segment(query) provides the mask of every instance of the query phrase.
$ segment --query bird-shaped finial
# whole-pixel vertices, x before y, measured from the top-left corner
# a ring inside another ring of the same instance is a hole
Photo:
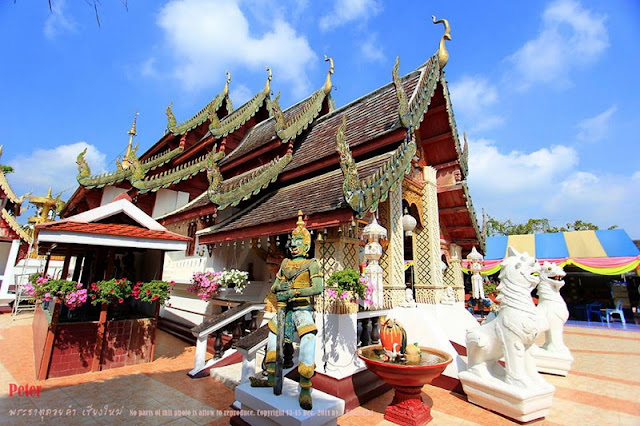
[[[229,86],[231,79],[231,75],[229,71],[226,71],[226,75],[227,77],[225,85],[223,92],[225,96],[229,93]]]
[[[272,79],[272,72],[271,68],[267,66],[265,70],[269,73],[268,74],[267,80],[265,84],[264,90],[263,90],[265,94],[269,95],[271,91],[270,84],[270,83]]]
[[[323,89],[324,93],[327,95],[331,92],[332,88],[332,85],[331,76],[334,72],[334,63],[333,58],[329,57],[328,58],[325,54],[324,59],[324,60],[330,63],[330,67],[328,71],[327,75]]]
[[[438,53],[439,66],[442,70],[447,63],[449,58],[449,54],[446,48],[445,44],[445,40],[452,40],[450,33],[450,27],[449,23],[447,19],[443,19],[437,20],[436,19],[435,15],[432,15],[432,20],[434,24],[443,23],[445,28],[445,32],[443,36],[440,41]]]

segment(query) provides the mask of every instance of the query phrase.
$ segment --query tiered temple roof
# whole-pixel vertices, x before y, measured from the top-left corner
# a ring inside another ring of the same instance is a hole
[[[100,203],[100,186],[113,185],[124,189],[140,208],[151,213],[157,190],[170,189],[189,193],[189,202],[158,218],[165,225],[183,233],[186,224],[198,222],[200,244],[261,235],[289,229],[299,208],[309,215],[308,228],[323,227],[349,222],[375,209],[387,196],[390,189],[402,183],[405,174],[413,175],[422,166],[432,166],[438,170],[438,197],[442,230],[446,238],[468,249],[478,244],[479,232],[466,183],[468,150],[461,147],[443,69],[448,57],[442,41],[440,49],[420,67],[404,76],[400,76],[398,60],[393,68],[390,83],[336,110],[332,106],[331,94],[334,63],[329,57],[330,66],[324,85],[305,99],[283,111],[279,104],[279,95],[271,99],[271,69],[263,89],[233,113],[228,95],[229,77],[222,92],[192,118],[178,126],[169,107],[167,114],[169,119],[168,132],[139,159],[130,142],[127,154],[114,173],[100,177],[89,177],[83,163],[79,180],[81,186],[68,202],[65,216],[91,208]],[[217,221],[218,211],[232,209],[225,220]]]
[[[7,240],[20,239],[28,244],[32,239],[31,234],[24,229],[17,221],[16,217],[21,213],[21,206],[28,194],[18,197],[13,190],[8,181],[4,171],[0,169],[0,200],[2,200],[2,207],[0,210],[0,239]],[[0,145],[0,158],[2,155],[3,147]]]

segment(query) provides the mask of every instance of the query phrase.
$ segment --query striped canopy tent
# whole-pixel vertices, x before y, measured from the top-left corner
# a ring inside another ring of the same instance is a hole
[[[573,265],[590,272],[602,275],[619,275],[631,272],[640,268],[640,251],[629,237],[625,231],[620,229],[612,230],[591,230],[567,232],[487,237],[486,254],[481,274],[490,275],[499,271],[500,264],[506,255],[507,247],[511,246],[520,252],[526,252],[534,256],[541,263],[545,261],[558,263],[562,266]],[[467,274],[469,262],[465,259],[463,263],[463,269]]]

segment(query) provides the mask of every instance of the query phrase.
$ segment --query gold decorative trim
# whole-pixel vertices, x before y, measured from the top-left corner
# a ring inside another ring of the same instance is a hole
[[[265,363],[267,363],[276,362],[276,358],[277,358],[275,349],[267,352],[265,358]]]
[[[1,211],[1,216],[7,223],[11,229],[19,235],[21,239],[30,244],[32,240],[32,236],[28,234],[16,220],[15,217],[10,214],[4,207]]]
[[[298,369],[299,374],[303,377],[310,379],[313,375],[315,371],[315,367],[316,367],[315,363],[311,365],[307,365],[301,362],[299,362]]]

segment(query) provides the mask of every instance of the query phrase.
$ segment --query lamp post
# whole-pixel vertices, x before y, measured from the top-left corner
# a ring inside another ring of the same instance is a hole
[[[383,272],[382,268],[379,264],[379,260],[382,255],[382,247],[378,241],[387,238],[387,230],[378,223],[375,215],[371,222],[363,229],[362,238],[367,240],[364,250],[365,259],[367,260],[367,265],[364,271],[364,275],[373,283],[374,289],[372,296],[373,304],[372,309],[382,309],[384,305]]]
[[[481,300],[485,298],[483,284],[483,280],[481,276],[480,277],[480,272],[483,266],[483,256],[478,252],[474,246],[471,252],[467,255],[467,259],[469,262],[469,268],[473,274],[471,278],[472,288],[472,298]]]

